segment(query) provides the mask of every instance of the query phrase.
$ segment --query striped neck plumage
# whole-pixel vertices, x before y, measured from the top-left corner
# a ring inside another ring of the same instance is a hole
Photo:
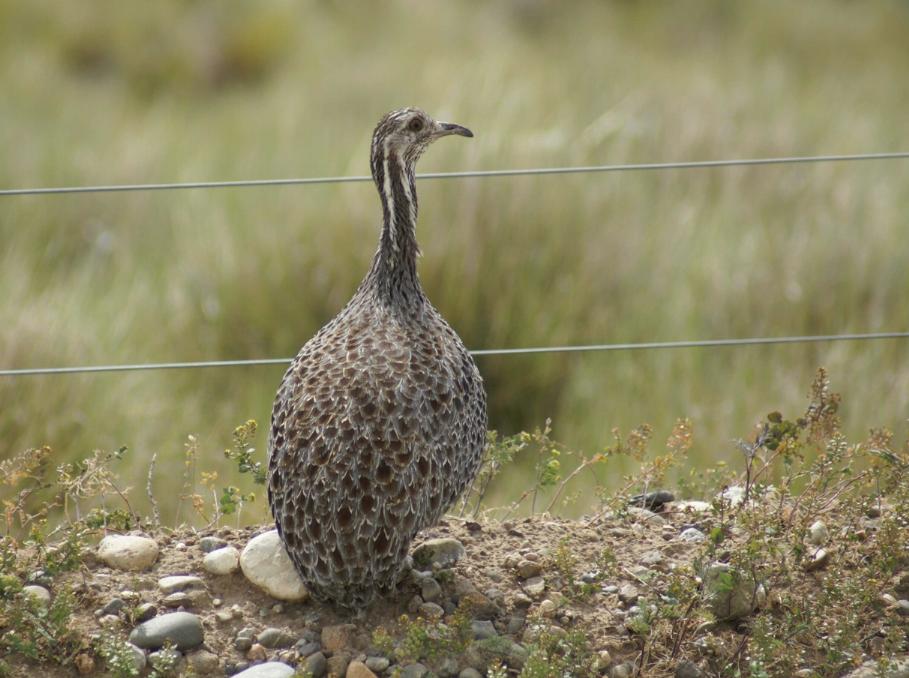
[[[419,290],[419,282],[416,275],[416,259],[419,254],[415,231],[418,208],[413,159],[401,156],[397,149],[390,147],[388,139],[376,139],[372,155],[372,174],[381,199],[383,214],[383,224],[378,251],[373,266],[373,272],[390,285]]]

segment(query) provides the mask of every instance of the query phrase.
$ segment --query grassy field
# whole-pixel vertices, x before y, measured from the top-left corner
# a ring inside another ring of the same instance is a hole
[[[0,1],[0,187],[366,174],[369,133],[384,111],[410,103],[474,129],[477,138],[439,143],[420,164],[424,171],[907,150],[909,4],[894,2],[699,2],[664,8],[636,2],[544,3],[392,3],[381,7],[320,2],[92,4]],[[909,161],[421,182],[421,275],[429,295],[471,348],[900,330],[909,328],[909,250],[905,245],[909,196]],[[379,200],[368,183],[330,186],[0,198],[0,367],[291,356],[348,298],[368,266],[377,236]],[[907,343],[879,342],[491,358],[479,360],[490,393],[490,426],[508,433],[554,420],[555,438],[593,453],[611,440],[611,429],[652,423],[659,444],[679,417],[690,417],[695,433],[690,468],[738,454],[732,441],[772,408],[797,413],[817,365],[826,366],[849,408],[841,414],[851,436],[884,425],[905,438],[909,399]],[[131,449],[130,485],[140,483],[151,453],[159,452],[159,483],[177,483],[187,434],[196,434],[207,467],[216,465],[235,425],[254,417],[264,430],[282,367],[0,379],[0,458],[47,443],[61,461],[124,445]],[[527,485],[527,462],[494,488],[502,502]]]

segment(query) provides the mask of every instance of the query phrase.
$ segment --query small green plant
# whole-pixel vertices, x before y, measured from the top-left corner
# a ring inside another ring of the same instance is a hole
[[[0,597],[0,649],[4,655],[12,656],[19,655],[37,662],[67,663],[80,647],[81,637],[70,625],[76,602],[75,596],[68,588],[57,590],[51,602],[46,606],[23,591],[21,584],[8,577],[4,579],[2,593]]]
[[[132,678],[139,675],[139,671],[136,665],[133,652],[126,640],[113,634],[103,634],[95,640],[94,645],[95,652],[104,662],[108,670],[117,678]]]
[[[573,631],[558,636],[544,632],[529,648],[529,655],[520,673],[520,678],[571,678],[577,676],[595,675],[596,657],[590,650],[586,635],[580,631]]]
[[[446,657],[458,656],[464,652],[473,637],[470,625],[470,619],[465,610],[460,610],[449,617],[449,621],[432,620],[421,617],[413,619],[404,614],[399,620],[401,628],[401,640],[393,650],[401,661],[417,661],[424,660],[432,664]]]

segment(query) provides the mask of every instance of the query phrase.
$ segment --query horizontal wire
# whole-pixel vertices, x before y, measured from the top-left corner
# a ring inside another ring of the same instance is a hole
[[[492,349],[474,350],[469,352],[475,356],[518,355],[550,353],[693,348],[781,344],[909,338],[909,331],[902,332],[865,333],[749,338],[609,344]],[[0,370],[0,377],[135,371],[271,365],[288,365],[292,358],[262,359],[129,364],[39,368],[7,369]]]
[[[831,155],[674,162],[518,169],[513,169],[417,174],[418,179],[488,178],[495,177],[586,173],[630,171],[713,168],[722,167],[878,160],[908,159],[908,151],[843,155]],[[279,186],[324,184],[373,181],[371,176],[338,176],[330,177],[218,181],[160,183],[6,189],[0,190],[0,196],[10,196],[144,191]]]

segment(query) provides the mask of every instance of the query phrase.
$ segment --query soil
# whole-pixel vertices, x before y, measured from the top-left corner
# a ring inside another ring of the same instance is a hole
[[[713,519],[711,514],[669,503],[659,515],[639,508],[622,517],[598,516],[575,521],[541,516],[510,522],[476,522],[450,518],[420,535],[414,545],[431,538],[452,537],[464,544],[467,553],[446,576],[436,576],[444,591],[437,602],[452,610],[457,599],[456,587],[472,586],[495,604],[495,612],[480,618],[491,619],[500,635],[526,647],[534,641],[529,631],[533,621],[552,631],[582,630],[595,665],[589,676],[629,675],[644,646],[625,626],[626,611],[636,602],[628,599],[628,584],[652,600],[664,592],[668,575],[703,552],[703,544],[680,539],[681,532],[692,526],[707,535]],[[98,610],[125,591],[136,593],[129,605],[154,603],[159,615],[167,612],[157,581],[168,575],[196,575],[204,580],[206,594],[184,608],[202,618],[205,649],[218,657],[217,670],[208,675],[230,675],[264,658],[303,667],[306,659],[298,655],[293,645],[284,649],[257,649],[252,661],[234,645],[239,631],[249,626],[257,633],[272,626],[285,631],[294,639],[317,638],[324,626],[354,624],[349,647],[323,654],[346,654],[350,660],[362,660],[383,653],[377,650],[373,632],[382,626],[397,640],[403,629],[402,615],[418,618],[419,588],[412,580],[404,583],[398,596],[353,615],[316,602],[288,603],[274,600],[248,582],[241,572],[216,577],[203,569],[200,538],[215,535],[241,550],[251,538],[272,526],[241,529],[223,528],[207,532],[186,529],[155,535],[161,555],[151,569],[138,573],[110,569],[89,554],[80,570],[58,576],[51,589],[64,584],[74,588],[81,603],[71,623],[87,637],[100,633],[118,633],[125,638],[134,624],[124,612],[118,620],[101,622]],[[33,667],[14,657],[9,659],[15,675],[78,676],[77,665]],[[546,591],[529,592],[519,564],[539,563]],[[391,666],[375,673],[389,677],[407,663],[386,650]],[[468,665],[458,657],[438,674],[455,676]],[[103,675],[101,659],[94,657],[94,667],[82,661],[86,675]],[[665,663],[668,676],[684,657],[680,655]],[[733,637],[737,635],[732,628],[715,632]],[[584,580],[590,583],[582,593],[578,591]],[[627,663],[629,673],[623,675],[621,665]],[[701,675],[693,664],[691,676]],[[518,675],[512,664],[508,675]],[[425,661],[434,672],[440,669]],[[548,598],[557,604],[543,604]]]

